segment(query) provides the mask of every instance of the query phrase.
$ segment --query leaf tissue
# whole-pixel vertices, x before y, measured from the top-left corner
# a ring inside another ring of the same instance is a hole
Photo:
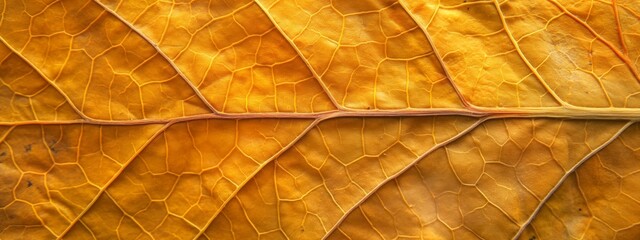
[[[0,239],[640,239],[640,3],[636,0],[198,0],[141,1],[125,0],[5,0],[0,2]]]

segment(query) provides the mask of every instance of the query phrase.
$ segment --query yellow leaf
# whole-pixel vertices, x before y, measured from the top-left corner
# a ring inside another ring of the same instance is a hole
[[[384,239],[407,238],[436,239],[634,239],[640,237],[640,167],[640,5],[635,1],[510,0],[506,1],[441,0],[280,0],[182,1],[47,0],[43,1],[0,1],[0,239]]]

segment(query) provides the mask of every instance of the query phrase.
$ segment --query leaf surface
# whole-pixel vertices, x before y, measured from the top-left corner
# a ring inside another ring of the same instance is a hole
[[[36,2],[0,1],[0,184],[0,239],[387,239],[404,238],[449,239],[633,239],[640,236],[640,206],[638,164],[640,157],[640,20],[640,4],[633,1],[489,1],[345,0],[165,1],[65,0]]]

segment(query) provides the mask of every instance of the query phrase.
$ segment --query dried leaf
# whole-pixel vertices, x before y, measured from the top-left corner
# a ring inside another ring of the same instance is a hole
[[[0,167],[0,239],[384,239],[407,238],[446,239],[634,239],[640,237],[640,168],[640,23],[640,4],[632,0],[612,1],[519,0],[503,1],[335,0],[133,1],[93,0],[0,1]]]

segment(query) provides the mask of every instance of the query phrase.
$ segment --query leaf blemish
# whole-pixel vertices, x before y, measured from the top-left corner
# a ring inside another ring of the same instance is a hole
[[[28,144],[24,146],[24,151],[27,153],[31,152],[32,148],[32,145],[30,144]]]
[[[31,187],[33,184],[30,180],[27,180],[27,188]]]
[[[53,139],[51,142],[50,140],[49,146],[48,146],[50,150],[54,153],[58,152],[57,151],[55,147],[56,143]]]

